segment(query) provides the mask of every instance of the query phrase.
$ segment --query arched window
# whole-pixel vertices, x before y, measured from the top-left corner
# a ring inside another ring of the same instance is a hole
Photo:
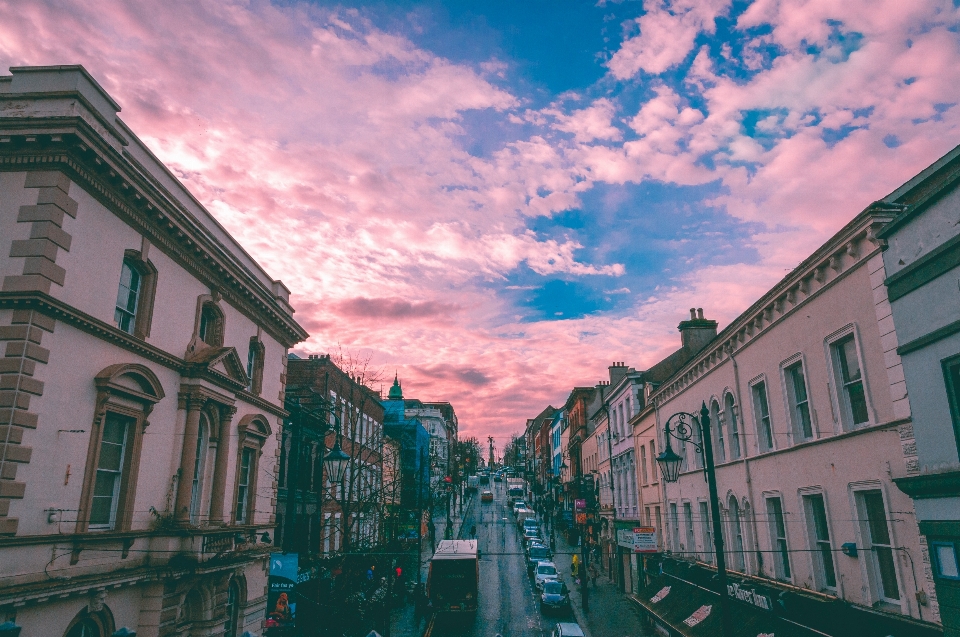
[[[83,618],[76,622],[66,635],[66,637],[107,637],[102,631],[98,622],[91,618]]]
[[[208,345],[216,347],[221,347],[223,343],[223,312],[213,303],[204,303],[201,308],[197,335],[199,339]]]
[[[726,393],[724,400],[724,420],[728,423],[730,456],[731,460],[738,459],[741,455],[737,417],[734,396],[730,393]]]
[[[200,509],[203,491],[203,478],[204,468],[208,447],[208,442],[210,435],[210,422],[207,414],[202,414],[200,418],[200,424],[198,430],[198,435],[195,458],[194,473],[191,490],[190,520],[192,524],[199,524]]]
[[[140,251],[127,250],[123,259],[114,316],[115,324],[123,331],[142,339],[146,338],[149,334],[156,283],[156,267],[141,258]]]
[[[730,549],[732,553],[732,559],[731,568],[736,571],[745,573],[744,540],[740,506],[735,496],[731,495],[729,501],[729,515],[732,538],[731,536],[732,543]]]
[[[114,632],[115,626],[112,614],[107,606],[99,603],[100,610],[92,611],[86,607],[76,615],[67,628],[64,637],[107,637]]]
[[[265,349],[263,343],[255,336],[250,339],[247,364],[248,390],[255,395],[259,395],[262,390],[262,382],[263,374]]]
[[[228,588],[227,603],[225,608],[226,620],[224,633],[224,637],[235,637],[239,634],[242,599],[242,593],[240,583],[236,577],[231,580]]]
[[[726,457],[724,437],[724,425],[718,402],[713,400],[710,407],[710,417],[713,428],[713,441],[715,448],[715,463],[721,463],[726,461]]]

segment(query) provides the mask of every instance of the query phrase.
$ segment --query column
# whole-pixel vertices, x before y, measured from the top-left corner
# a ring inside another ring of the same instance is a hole
[[[226,477],[228,469],[230,449],[229,439],[232,419],[237,410],[231,406],[222,406],[220,410],[220,422],[211,494],[210,517],[210,523],[216,525],[224,525],[225,491]],[[232,511],[232,507],[227,509]]]
[[[175,517],[177,522],[186,524],[190,523],[190,513],[194,475],[201,410],[207,399],[194,393],[187,398],[187,416],[185,425],[180,467],[180,477],[178,485],[175,509]]]

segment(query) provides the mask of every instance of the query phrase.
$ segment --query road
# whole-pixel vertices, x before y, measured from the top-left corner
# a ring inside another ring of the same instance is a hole
[[[467,512],[462,526],[464,539],[468,537],[471,526],[476,525],[481,554],[480,571],[479,610],[474,620],[438,615],[431,637],[493,637],[499,633],[504,637],[546,637],[557,621],[573,621],[567,618],[543,617],[539,609],[539,599],[535,594],[531,579],[527,573],[524,554],[513,514],[507,505],[504,483],[493,483],[494,502],[483,504],[477,499]],[[568,572],[565,579],[570,585]]]

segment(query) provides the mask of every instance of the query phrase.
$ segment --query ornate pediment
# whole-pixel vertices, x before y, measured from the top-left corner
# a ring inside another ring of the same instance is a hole
[[[205,376],[209,379],[220,384],[226,384],[236,390],[245,387],[250,383],[243,365],[242,360],[234,347],[208,347],[192,353],[185,359],[190,369],[190,376]]]

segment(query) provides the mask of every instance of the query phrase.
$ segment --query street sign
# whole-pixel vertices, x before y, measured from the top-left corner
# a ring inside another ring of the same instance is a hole
[[[575,510],[578,511],[585,511],[586,507],[586,500],[584,499],[575,499]]]

